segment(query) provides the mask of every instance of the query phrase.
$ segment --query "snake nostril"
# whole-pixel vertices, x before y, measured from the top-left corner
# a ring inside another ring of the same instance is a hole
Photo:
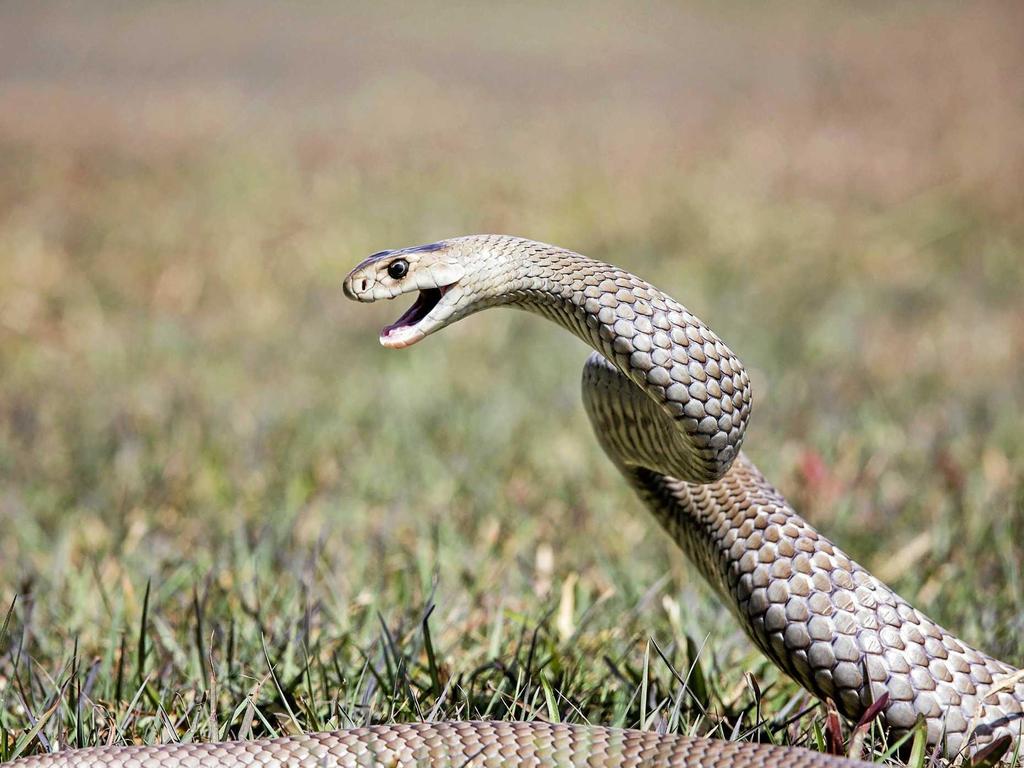
[[[367,289],[368,281],[365,277],[360,280],[359,285],[359,289],[361,293]]]

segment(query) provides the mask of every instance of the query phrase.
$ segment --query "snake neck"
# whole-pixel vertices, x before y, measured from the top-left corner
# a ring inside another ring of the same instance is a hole
[[[589,344],[614,367],[630,379],[657,409],[671,417],[672,427],[664,439],[675,441],[678,451],[654,451],[644,460],[647,466],[697,484],[721,478],[739,451],[751,409],[751,386],[741,361],[706,325],[679,302],[642,279],[626,271],[567,250],[514,238],[498,238],[487,246],[488,268],[481,271],[480,285],[501,285],[501,291],[481,297],[474,309],[501,304],[517,307],[548,318]]]

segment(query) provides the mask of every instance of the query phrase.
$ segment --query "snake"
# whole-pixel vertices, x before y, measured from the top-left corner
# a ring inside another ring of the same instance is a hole
[[[508,235],[474,235],[372,254],[355,267],[343,281],[343,293],[364,304],[415,293],[413,305],[378,335],[382,346],[403,349],[474,313],[495,306],[517,307],[550,319],[594,348],[581,373],[583,404],[601,447],[647,508],[701,574],[756,647],[791,679],[853,721],[873,707],[884,729],[899,737],[920,728],[931,751],[952,760],[1011,745],[1003,760],[1013,755],[1024,723],[1024,672],[977,650],[937,624],[862,567],[802,518],[741,450],[752,409],[752,388],[747,371],[732,350],[703,322],[672,297],[628,271],[563,248]],[[501,765],[683,768],[795,766],[817,767],[866,765],[858,760],[806,749],[642,730],[543,722],[459,721],[385,725],[251,741],[92,747],[23,758],[11,764],[20,768],[153,768],[262,765],[331,768],[368,765],[495,766]]]

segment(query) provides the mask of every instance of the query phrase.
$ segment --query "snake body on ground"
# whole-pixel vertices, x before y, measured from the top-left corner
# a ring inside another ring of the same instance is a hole
[[[767,657],[816,697],[831,700],[844,716],[856,720],[876,701],[887,697],[879,719],[894,734],[903,734],[923,721],[928,744],[949,758],[972,754],[1006,736],[1016,745],[1024,720],[1024,672],[975,650],[917,610],[804,521],[740,450],[752,405],[749,377],[737,357],[707,326],[673,298],[629,272],[558,247],[510,236],[478,235],[374,254],[356,267],[343,282],[346,296],[367,303],[416,291],[417,301],[400,319],[380,332],[383,346],[404,348],[468,315],[491,306],[508,305],[538,313],[564,327],[595,348],[583,371],[583,401],[601,445],[619,470]],[[449,722],[381,726],[257,741],[153,746],[111,746],[63,752],[14,761],[21,768],[137,767],[284,765],[328,768],[359,765],[544,766],[736,766],[854,766],[860,762],[807,750],[649,732],[534,722]]]

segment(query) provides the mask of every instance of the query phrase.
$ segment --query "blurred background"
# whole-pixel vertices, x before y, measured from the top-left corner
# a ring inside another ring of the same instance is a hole
[[[745,449],[808,519],[918,605],[988,652],[1024,662],[1024,415],[1024,7],[1019,3],[460,3],[199,2],[0,3],[0,758],[61,743],[216,738],[427,716],[542,717],[649,725],[679,702],[672,726],[726,732],[757,703],[781,717],[783,737],[800,742],[816,715],[785,721],[813,703],[763,661],[602,456],[578,403],[583,345],[542,320],[511,311],[484,313],[400,354],[379,348],[376,331],[405,307],[344,302],[340,280],[367,253],[473,232],[505,232],[558,244],[628,268],[662,287],[710,323],[752,370],[756,407]],[[692,671],[687,693],[671,667]]]

